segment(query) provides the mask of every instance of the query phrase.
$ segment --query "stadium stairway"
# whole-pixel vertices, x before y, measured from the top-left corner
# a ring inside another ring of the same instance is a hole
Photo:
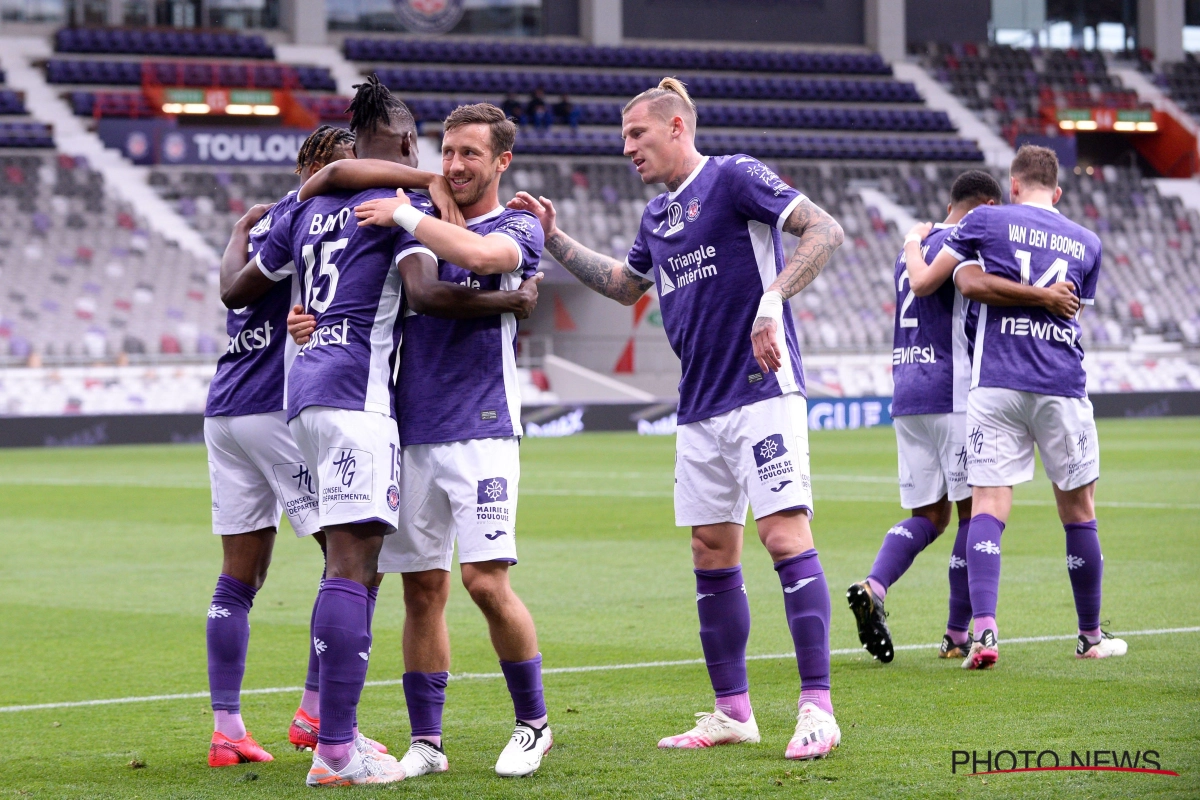
[[[337,91],[339,95],[346,98],[353,97],[355,91],[353,86],[363,81],[363,75],[355,66],[345,59],[340,49],[331,46],[279,44],[274,46],[277,60],[284,63],[312,65],[325,67],[329,70],[337,84]]]
[[[1139,100],[1153,105],[1155,109],[1168,113],[1190,133],[1200,139],[1200,124],[1168,94],[1152,82],[1142,73],[1133,67],[1114,64],[1109,66],[1109,73],[1118,77],[1125,86],[1136,91]]]
[[[86,157],[91,166],[103,175],[106,189],[134,206],[157,232],[199,258],[219,264],[220,256],[195,229],[152,189],[147,180],[147,171],[134,166],[114,151],[105,148],[99,137],[87,130],[84,123],[47,83],[43,71],[31,65],[33,61],[49,58],[52,54],[50,42],[39,37],[0,37],[0,65],[7,74],[9,86],[25,92],[28,110],[34,119],[54,125],[56,147],[61,153]]]
[[[949,92],[920,65],[912,62],[898,61],[892,65],[896,79],[911,82],[925,99],[925,103],[928,108],[946,113],[963,138],[976,140],[987,164],[992,167],[1007,168],[1015,155],[1013,148],[985,124],[956,97]]]

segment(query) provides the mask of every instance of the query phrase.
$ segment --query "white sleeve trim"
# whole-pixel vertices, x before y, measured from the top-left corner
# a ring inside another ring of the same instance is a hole
[[[977,260],[972,259],[960,262],[953,270],[952,275],[952,281],[956,278],[958,272],[964,267],[970,265],[975,265],[983,269],[983,265]]]
[[[808,199],[803,193],[799,193],[785,208],[780,214],[775,227],[782,232],[788,218],[798,205]]]
[[[261,252],[255,256],[254,261],[261,273],[274,282],[278,282],[291,275],[287,268],[287,265],[275,272],[270,271],[263,263],[261,257],[262,253]]]
[[[627,257],[624,262],[624,266],[633,273],[643,278],[648,278],[653,269],[653,264],[650,268],[645,274],[631,265]]]
[[[1084,305],[1091,306],[1095,304],[1095,298],[1085,298],[1080,300],[1081,304]]]
[[[522,269],[523,263],[523,253],[520,245],[513,236],[503,231],[494,231],[486,235],[489,237],[494,236],[501,236],[512,244],[517,251],[518,259],[517,265],[511,272],[516,272]]]
[[[404,258],[415,253],[422,253],[427,255],[437,263],[438,257],[427,247],[414,245],[403,250],[394,257],[393,264],[396,265]]]
[[[956,261],[961,262],[967,259],[967,257],[958,253],[958,252],[954,250],[947,244],[945,244],[940,252],[945,252],[950,254]]]

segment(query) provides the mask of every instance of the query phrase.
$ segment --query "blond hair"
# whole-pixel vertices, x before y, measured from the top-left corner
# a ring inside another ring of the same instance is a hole
[[[664,77],[656,87],[642,92],[629,101],[623,109],[622,114],[626,114],[639,103],[649,102],[654,113],[669,122],[674,116],[680,116],[689,130],[695,132],[697,120],[697,109],[687,90],[686,85],[676,77]]]

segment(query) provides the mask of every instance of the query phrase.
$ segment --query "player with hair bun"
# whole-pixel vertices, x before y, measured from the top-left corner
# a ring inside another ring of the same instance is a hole
[[[587,287],[629,306],[652,287],[656,288],[667,337],[683,365],[679,394],[675,499],[676,525],[690,527],[701,641],[716,701],[691,730],[659,741],[662,748],[697,748],[760,740],[750,703],[745,655],[751,616],[740,564],[746,509],[752,505],[759,536],[778,572],[801,680],[797,727],[784,755],[804,760],[828,755],[841,741],[830,697],[829,639],[830,597],[809,524],[813,509],[803,373],[793,317],[787,301],[814,280],[844,238],[839,223],[758,160],[748,155],[705,157],[695,149],[697,110],[681,80],[668,78],[634,98],[623,109],[624,151],[645,184],[664,183],[668,191],[649,202],[631,250],[623,262],[585,248],[557,227],[553,202],[521,192],[509,205],[534,212],[546,233],[546,249]],[[800,238],[792,256],[784,259],[781,230]]]

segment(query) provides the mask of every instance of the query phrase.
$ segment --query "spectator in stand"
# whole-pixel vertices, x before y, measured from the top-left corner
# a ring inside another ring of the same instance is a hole
[[[532,94],[526,109],[526,121],[536,129],[542,131],[548,130],[553,122],[553,116],[546,101],[544,88],[538,87]]]
[[[564,93],[552,109],[555,122],[562,124],[569,125],[573,131],[578,129],[581,114],[580,110],[572,104],[567,94]]]
[[[501,105],[501,108],[507,117],[519,125],[523,123],[525,115],[525,109],[523,105],[513,92],[508,92],[504,100]]]

